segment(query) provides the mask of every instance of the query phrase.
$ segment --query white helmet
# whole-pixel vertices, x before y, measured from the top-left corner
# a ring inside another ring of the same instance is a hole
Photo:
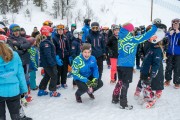
[[[164,36],[165,38],[165,33],[163,29],[160,29],[158,28],[154,35],[149,39],[149,42],[156,44],[157,43],[162,40],[163,40]]]
[[[161,19],[159,18],[157,18],[153,20],[152,24],[161,24]]]
[[[81,29],[75,29],[73,32],[73,36],[76,38],[78,38],[78,35],[81,34],[82,36],[83,32]]]

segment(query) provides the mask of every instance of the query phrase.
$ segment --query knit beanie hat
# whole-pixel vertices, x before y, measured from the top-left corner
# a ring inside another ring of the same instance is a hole
[[[82,52],[85,50],[93,50],[91,48],[91,44],[89,43],[84,43],[82,47]]]
[[[123,26],[123,28],[129,31],[130,32],[134,31],[134,27],[133,24],[129,23],[125,23]]]

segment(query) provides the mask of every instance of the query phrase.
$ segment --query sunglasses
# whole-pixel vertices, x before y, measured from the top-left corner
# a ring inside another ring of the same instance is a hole
[[[100,28],[98,26],[94,26],[90,29],[94,30],[98,30]]]
[[[59,29],[64,29],[64,25],[57,25],[56,28]]]
[[[21,30],[19,26],[16,26],[11,29],[13,30],[11,31],[16,32]]]
[[[180,22],[180,19],[175,19],[171,21],[173,22],[171,23],[176,23],[176,24]]]

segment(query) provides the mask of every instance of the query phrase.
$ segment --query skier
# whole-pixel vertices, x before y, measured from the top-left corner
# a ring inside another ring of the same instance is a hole
[[[37,28],[38,27],[34,27],[33,31],[31,35],[32,37],[36,38],[36,36],[40,34],[40,33]]]
[[[132,82],[133,74],[133,69],[134,65],[137,46],[139,43],[143,42],[148,39],[156,32],[157,28],[154,24],[151,29],[148,32],[137,37],[133,37],[134,26],[130,23],[125,23],[122,28],[121,28],[119,33],[118,48],[118,54],[119,52],[118,59],[118,64],[117,62],[118,69],[117,67],[118,73],[118,81],[113,92],[112,104],[113,103],[118,103],[119,101],[119,94],[120,96],[120,108],[122,109],[126,109],[130,110],[134,107],[132,105],[128,105],[127,102],[127,94],[129,86],[129,82],[130,84]]]
[[[25,76],[24,74],[21,60],[17,52],[13,51],[6,45],[7,37],[3,35],[0,35],[0,92],[0,120],[5,120],[6,118],[6,112],[5,103],[7,104],[10,115],[12,120],[32,120],[32,118],[26,117],[26,116],[22,118],[20,116],[20,110],[19,112],[20,104],[20,94],[26,94],[28,90],[27,88]]]
[[[78,56],[79,56],[80,52],[81,54],[82,44],[82,39],[83,31],[79,29],[75,29],[73,33],[73,37],[74,35],[71,49],[71,57],[73,57],[69,59],[69,60],[71,64],[73,60]],[[73,89],[76,85],[76,84],[74,80],[73,81]]]
[[[172,72],[174,72],[173,79],[174,86],[177,90],[178,89],[180,88],[180,63],[179,65],[180,59],[180,19],[176,18],[178,19],[173,19],[172,22],[172,28],[168,34],[167,35],[169,40],[168,44],[169,42],[167,53],[166,67],[165,74],[165,78],[166,80],[164,84],[165,86],[169,86],[170,84],[171,79],[172,81]]]
[[[94,58],[96,58],[99,72],[99,79],[101,79],[103,70],[103,62],[106,58],[106,54],[105,47],[104,38],[102,34],[100,34],[99,29],[99,23],[97,22],[93,22],[91,25],[91,29],[88,36],[87,37],[86,43],[90,43],[92,46],[92,55],[96,57]]]
[[[53,42],[55,46],[56,52],[56,57],[59,57],[59,61],[60,60],[62,64],[61,65],[57,65],[58,75],[57,88],[63,87],[61,88],[66,88],[68,87],[66,83],[67,79],[68,67],[69,62],[69,58],[70,52],[69,43],[66,36],[64,35],[63,31],[65,28],[63,24],[60,24],[56,26],[56,30],[57,30],[55,35],[53,39]]]
[[[117,78],[117,65],[118,49],[118,35],[120,27],[118,25],[114,25],[112,28],[113,34],[109,39],[108,44],[107,42],[108,51],[110,59],[111,65],[111,78],[110,83],[115,83]]]
[[[145,102],[144,107],[149,108],[151,108],[155,103],[158,97],[159,98],[160,98],[162,94],[162,90],[164,89],[163,81],[164,83],[163,62],[163,51],[162,42],[163,38],[165,35],[165,31],[162,31],[164,30],[158,28],[157,32],[163,32],[164,34],[162,37],[162,39],[150,38],[148,42],[149,42],[150,46],[144,58],[141,68],[140,75],[140,79],[137,86],[135,94],[134,94],[136,99],[138,99],[140,96],[140,92],[143,91],[143,101]],[[153,89],[155,92],[155,93],[152,91]]]
[[[38,96],[41,96],[48,95],[48,92],[46,90],[47,85],[50,80],[49,87],[50,93],[50,97],[60,97],[61,94],[60,93],[56,91],[57,77],[57,68],[56,64],[61,64],[61,63],[58,58],[56,58],[54,46],[52,42],[51,41],[51,37],[52,28],[48,26],[43,26],[40,31],[42,35],[48,37],[40,42],[40,66],[44,68],[45,74],[42,79],[39,86]]]
[[[103,85],[103,83],[101,79],[97,79],[99,78],[98,68],[97,63],[95,57],[91,55],[91,45],[88,43],[84,43],[82,47],[82,53],[74,59],[72,67],[73,78],[75,81],[78,87],[78,89],[75,94],[76,98],[76,100],[78,103],[82,103],[81,95],[87,92],[89,96],[91,99],[95,99],[93,92],[102,87]]]

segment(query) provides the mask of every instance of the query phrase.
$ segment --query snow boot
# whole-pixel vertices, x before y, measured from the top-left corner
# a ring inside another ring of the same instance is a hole
[[[65,89],[69,88],[68,87],[67,84],[61,84],[61,87]]]
[[[19,117],[21,118],[17,120],[34,120],[32,118],[25,116],[21,117]]]
[[[59,92],[55,91],[50,91],[50,97],[60,97],[61,94]]]
[[[39,90],[38,92],[38,96],[43,96],[48,95],[48,92],[44,90]]]
[[[174,87],[175,89],[179,89],[180,88],[180,84],[175,84]]]
[[[159,99],[160,98],[162,94],[162,90],[156,90],[155,96]]]
[[[164,83],[165,88],[166,87],[170,86],[170,81],[166,80]]]
[[[120,98],[120,109],[132,110],[133,108],[133,106],[132,105],[128,105],[127,102],[127,98]]]
[[[82,103],[82,100],[80,96],[77,96],[75,93],[76,100],[78,103]]]
[[[136,100],[140,98],[140,94],[142,90],[141,88],[137,87],[135,92],[134,95],[134,99]]]
[[[91,99],[95,99],[94,95],[92,93],[88,93],[88,94]]]
[[[115,104],[119,103],[119,95],[112,95],[112,103]]]

